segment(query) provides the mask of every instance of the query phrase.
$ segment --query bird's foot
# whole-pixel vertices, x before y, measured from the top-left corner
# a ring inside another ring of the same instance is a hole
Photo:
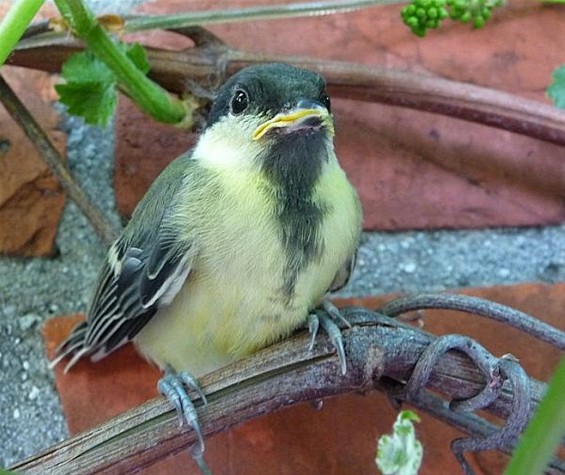
[[[308,326],[311,337],[309,348],[310,352],[312,350],[319,330],[320,325],[324,329],[337,352],[340,364],[341,373],[345,375],[347,368],[342,334],[338,324],[339,322],[344,323],[349,329],[352,325],[345,319],[338,308],[328,300],[324,299],[321,303],[320,307],[316,309],[308,317]]]
[[[198,442],[193,445],[190,450],[193,458],[204,475],[212,474],[205,461],[204,456],[205,444],[196,409],[193,401],[187,392],[187,388],[196,392],[205,404],[207,404],[207,400],[196,379],[187,371],[177,372],[170,367],[167,367],[165,374],[158,382],[158,391],[169,400],[177,412],[181,426],[185,420],[191,428],[192,427],[198,438]]]

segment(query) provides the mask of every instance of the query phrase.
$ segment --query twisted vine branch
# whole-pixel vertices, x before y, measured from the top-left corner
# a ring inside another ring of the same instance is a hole
[[[443,293],[445,294],[422,294],[396,299],[379,308],[378,311],[389,316],[394,317],[407,312],[434,308],[455,310],[485,317],[508,325],[552,345],[561,350],[565,350],[565,333],[548,324],[515,309],[483,299],[477,297],[465,296]]]
[[[455,440],[451,447],[467,475],[472,472],[463,455],[466,451],[496,449],[510,453],[519,435],[543,396],[545,384],[528,377],[515,359],[509,356],[497,359],[475,341],[460,335],[437,337],[379,313],[360,308],[346,308],[344,314],[352,324],[352,328],[343,330],[349,371],[342,377],[331,344],[324,338],[319,339],[312,352],[308,351],[308,336],[304,331],[288,340],[202,378],[201,385],[210,403],[204,408],[196,404],[205,436],[209,437],[252,418],[299,402],[318,399],[343,393],[376,389],[385,391],[399,401],[406,401],[469,434],[469,438]],[[185,427],[179,429],[175,412],[163,398],[158,398],[52,448],[13,467],[19,473],[46,473],[50,471],[81,474],[120,472],[138,470],[195,442],[195,434]],[[505,419],[506,423],[499,428],[472,412],[480,408]],[[470,311],[477,302],[471,297],[457,296]],[[565,463],[555,458],[551,466],[565,474]],[[441,307],[441,299],[448,296],[437,295],[436,306]],[[565,338],[565,333],[557,331],[559,338]],[[542,323],[533,319],[534,327]]]
[[[148,58],[151,66],[150,77],[171,92],[185,93],[188,79],[209,87],[211,78],[222,80],[244,67],[261,62],[283,61],[317,71],[326,78],[331,94],[336,97],[387,104],[431,112],[491,126],[561,145],[565,145],[565,112],[548,105],[491,89],[445,79],[440,77],[340,61],[331,61],[305,57],[255,53],[230,48],[217,39],[211,42],[197,42],[197,47],[176,51],[148,48]],[[69,56],[83,48],[80,42],[56,34],[30,38],[22,41],[7,63],[57,73]],[[205,29],[195,27],[175,30],[179,34],[191,36]]]

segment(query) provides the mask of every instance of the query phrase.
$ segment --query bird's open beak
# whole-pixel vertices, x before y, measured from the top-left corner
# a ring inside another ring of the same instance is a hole
[[[299,126],[308,127],[307,123],[308,119],[314,118],[318,118],[321,124],[325,125],[333,134],[333,122],[330,114],[324,106],[313,101],[304,101],[299,102],[297,107],[287,112],[278,114],[274,117],[258,126],[253,133],[252,137],[254,141],[258,140],[262,137],[269,131],[273,129],[291,127],[295,126],[303,128]]]

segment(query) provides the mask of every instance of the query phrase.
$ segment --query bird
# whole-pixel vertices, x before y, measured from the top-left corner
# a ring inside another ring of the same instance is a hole
[[[342,316],[326,296],[346,285],[354,266],[362,225],[362,209],[358,195],[339,163],[334,148],[334,120],[325,80],[315,72],[279,62],[251,65],[234,74],[218,89],[200,137],[193,148],[173,161],[155,180],[132,214],[130,221],[108,251],[87,310],[87,319],[76,327],[58,349],[53,365],[68,357],[67,370],[85,356],[96,362],[131,340],[140,354],[166,371],[158,386],[199,434],[201,453],[204,445],[194,408],[184,388],[196,389],[204,399],[196,381],[200,377],[286,337],[300,327],[309,326],[313,342],[321,322],[338,350],[341,371],[347,371],[338,322]],[[205,463],[196,450],[192,453],[205,473]]]

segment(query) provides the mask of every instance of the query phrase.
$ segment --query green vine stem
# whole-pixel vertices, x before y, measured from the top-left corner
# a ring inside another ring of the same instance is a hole
[[[0,24],[0,67],[2,66],[10,54],[16,44],[21,37],[43,3],[44,0],[17,0],[12,6]]]
[[[109,67],[114,73],[127,94],[147,113],[158,121],[179,126],[192,126],[191,118],[187,113],[187,108],[182,101],[169,93],[148,78],[139,70],[99,24],[91,11],[87,9],[82,0],[56,0],[56,4],[61,12],[69,12],[71,17],[71,25],[79,37],[85,41],[91,51]]]
[[[545,395],[527,428],[520,439],[517,447],[504,475],[535,475],[543,473],[557,449],[565,435],[565,405],[562,400],[565,393],[565,356],[560,362]]]

